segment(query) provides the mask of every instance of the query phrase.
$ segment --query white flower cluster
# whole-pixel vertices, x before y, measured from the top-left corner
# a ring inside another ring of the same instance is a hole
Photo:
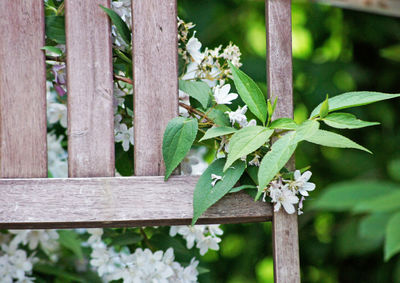
[[[47,136],[48,160],[48,169],[51,174],[53,178],[61,178],[68,177],[68,168],[67,153],[60,144],[63,139],[63,135],[58,137],[52,133],[48,133]]]
[[[201,52],[202,43],[196,38],[194,33],[192,37],[188,40],[187,44],[179,49],[184,60],[186,57],[186,68],[185,73],[182,77],[183,80],[201,79],[202,80],[212,87],[218,84],[223,85],[225,80],[231,77],[231,71],[227,62],[227,59],[231,61],[234,66],[241,67],[240,58],[241,54],[239,48],[231,43],[226,48],[222,50],[222,46],[212,49],[206,48],[204,52]]]
[[[315,184],[307,181],[311,178],[312,173],[310,171],[306,171],[302,175],[298,169],[294,173],[294,180],[285,180],[280,177],[276,180],[272,181],[269,185],[264,191],[263,201],[266,201],[266,197],[267,195],[271,198],[271,202],[274,203],[274,211],[279,211],[280,207],[283,206],[287,213],[292,214],[295,212],[295,204],[299,203],[298,208],[298,215],[302,214],[303,202],[309,191],[313,191],[315,188]],[[300,201],[297,195],[301,196]]]
[[[198,261],[193,258],[188,266],[184,267],[179,263],[174,260],[174,253],[171,247],[166,252],[160,251],[153,252],[148,249],[137,248],[133,254],[126,247],[117,252],[111,247],[107,247],[105,243],[101,241],[103,229],[87,229],[91,236],[88,242],[92,249],[90,264],[95,268],[98,274],[106,283],[115,280],[123,280],[124,283],[169,283],[167,282],[188,283],[197,282],[198,271],[197,270]]]
[[[0,276],[1,282],[8,283],[16,282],[21,283],[28,283],[33,282],[34,278],[30,276],[32,273],[33,266],[39,259],[34,256],[35,252],[31,253],[29,256],[25,250],[18,247],[21,245],[26,246],[32,251],[39,247],[54,261],[58,260],[55,252],[58,250],[59,245],[57,240],[58,238],[58,233],[54,230],[8,230],[9,234],[4,234],[0,233],[0,242],[1,246],[0,253]]]
[[[196,246],[199,250],[200,255],[204,255],[209,249],[214,250],[219,250],[219,245],[218,245],[221,240],[218,236],[223,235],[223,230],[219,228],[219,225],[197,225],[193,226],[170,226],[170,236],[175,236],[178,234],[182,236],[186,241],[186,245],[188,249],[191,249],[196,242]]]

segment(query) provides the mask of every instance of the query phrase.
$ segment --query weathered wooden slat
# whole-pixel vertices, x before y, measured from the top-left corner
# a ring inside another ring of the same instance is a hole
[[[178,115],[178,70],[177,45],[176,0],[138,0],[132,1],[133,25],[133,59],[134,81],[134,115],[135,145],[134,149],[135,169],[135,175],[164,175],[164,165],[162,159],[162,137],[168,121]]]
[[[400,1],[396,0],[311,0],[314,1],[319,2],[347,9],[352,9],[367,12],[385,15],[390,16],[400,17]]]
[[[1,39],[0,48],[0,177],[4,178],[19,177],[47,177],[46,119],[46,74],[44,53],[40,48],[44,46],[44,9],[42,0],[23,1],[3,0],[0,3],[0,35]]]
[[[110,33],[110,23],[106,14],[98,5],[109,6],[109,0],[66,0],[66,27],[68,107],[68,149],[69,157],[68,164],[70,177],[110,176],[114,176],[114,137],[113,102],[112,59]]]
[[[58,179],[0,179],[0,229],[57,228],[100,227],[175,225],[190,224],[192,216],[192,201],[194,188],[198,177],[175,176],[165,183],[162,176],[135,177],[121,178],[80,178]],[[197,223],[231,223],[265,221],[270,220],[272,216],[272,210],[270,205],[262,202],[256,202],[248,195],[240,192],[228,195],[208,210]]]
[[[267,77],[269,97],[273,100],[278,97],[277,107],[275,111],[273,119],[284,117],[293,117],[292,63],[292,44],[291,21],[291,0],[266,0],[266,19],[267,41]],[[288,215],[282,208],[279,212],[273,213],[273,239],[274,261],[274,274],[275,282],[289,282],[291,283],[300,282],[299,252],[298,243],[298,235],[297,214]],[[290,167],[294,168],[294,159],[289,164]]]

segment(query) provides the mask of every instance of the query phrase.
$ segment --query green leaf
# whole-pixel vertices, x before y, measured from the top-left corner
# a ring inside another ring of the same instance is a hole
[[[200,216],[210,207],[230,191],[240,178],[244,171],[245,167],[245,163],[240,160],[236,162],[225,172],[223,172],[223,167],[226,160],[223,158],[214,161],[206,170],[199,179],[197,183],[194,191],[193,202],[193,206],[194,210],[193,215],[192,225],[194,225]],[[222,180],[217,181],[214,187],[210,184],[212,183],[211,174],[214,174],[222,177]]]
[[[229,63],[233,76],[234,83],[238,92],[238,93],[249,109],[262,123],[265,123],[267,116],[267,106],[265,98],[262,92],[256,83],[248,76],[243,72],[234,66],[229,62]]]
[[[221,126],[231,126],[228,116],[222,111],[217,109],[213,109],[208,113],[207,117],[209,117],[216,125]]]
[[[293,143],[295,138],[295,132],[292,132],[285,135],[281,138],[276,141],[272,146],[270,151],[265,155],[261,162],[258,173],[258,178],[259,190],[256,199],[257,200],[260,196],[263,190],[270,182],[275,176],[285,165],[287,163],[297,147],[297,143]]]
[[[361,91],[359,92],[349,92],[333,97],[329,99],[329,112],[338,110],[348,108],[365,105],[384,100],[400,97],[400,94],[391,94],[376,92]],[[316,117],[320,111],[323,103],[319,104],[311,113],[310,117]]]
[[[100,6],[107,14],[110,18],[112,22],[115,26],[117,31],[125,42],[126,44],[130,45],[131,43],[131,33],[127,25],[117,13],[112,10],[101,5]]]
[[[229,193],[235,193],[245,189],[257,189],[257,187],[253,185],[240,185],[242,186],[235,187],[230,190]]]
[[[45,19],[45,29],[47,38],[48,38],[55,41],[60,44],[64,44],[66,43],[65,36],[65,28],[64,17],[62,16],[46,16]]]
[[[59,240],[60,245],[73,252],[79,259],[83,259],[83,254],[81,246],[81,240],[79,239],[77,234],[72,230],[59,230],[58,232],[59,236]]]
[[[332,113],[328,115],[323,119],[322,119],[327,125],[335,128],[344,129],[350,129],[361,128],[381,124],[378,122],[369,122],[358,119],[354,115],[347,113]]]
[[[329,111],[329,102],[328,100],[329,98],[327,94],[325,101],[322,104],[319,112],[319,116],[322,118],[326,117],[328,115]]]
[[[318,130],[314,135],[306,139],[306,141],[324,146],[332,147],[345,148],[352,148],[362,150],[372,154],[371,151],[347,138],[341,135],[331,132],[323,130]]]
[[[201,104],[204,109],[206,109],[210,100],[212,93],[211,89],[205,82],[199,81],[191,81],[179,80],[179,89],[195,99]]]
[[[201,141],[209,139],[216,137],[222,136],[230,134],[237,132],[237,129],[231,127],[227,127],[223,126],[221,127],[214,127],[209,129],[199,141]]]
[[[353,211],[358,212],[388,212],[396,210],[400,210],[400,190],[398,190],[382,195],[381,195],[369,200],[355,204]]]
[[[392,215],[393,214],[387,213],[377,213],[366,216],[362,219],[359,224],[359,235],[363,238],[375,239],[379,239],[380,240],[384,238],[386,227],[388,222]]]
[[[164,133],[162,151],[165,164],[166,167],[165,178],[166,181],[173,171],[179,164],[184,158],[189,151],[196,137],[198,128],[198,124],[196,119],[191,119],[180,117],[176,117],[169,122]]]
[[[224,167],[225,172],[233,162],[240,158],[249,154],[253,152],[259,148],[268,141],[269,137],[273,134],[273,130],[260,126],[250,126],[241,129],[232,136],[229,142],[229,151],[227,161]]]
[[[394,255],[399,252],[400,252],[400,212],[398,212],[390,219],[386,228],[386,235],[385,240],[384,255],[385,261],[387,261]]]
[[[298,126],[294,120],[289,118],[280,118],[271,122],[270,127],[270,128],[275,129],[294,130],[298,127]]]
[[[116,236],[112,238],[111,246],[125,246],[129,245],[136,244],[142,240],[143,239],[142,235],[138,234],[133,231],[128,231],[123,234],[119,234]]]
[[[323,190],[321,194],[316,200],[311,202],[310,205],[313,209],[336,211],[348,211],[354,208],[356,203],[362,203],[369,200],[373,200],[378,197],[387,195],[400,189],[400,186],[394,183],[383,182],[374,180],[367,181],[357,181],[336,183],[329,186]]]
[[[69,280],[65,282],[85,282],[85,281],[80,274],[76,274],[69,272],[65,271],[65,269],[55,266],[54,265],[37,263],[33,266],[33,270],[36,272],[48,275],[52,275],[62,279],[67,280]]]
[[[313,120],[306,120],[296,128],[295,136],[293,142],[296,143],[297,143],[311,137],[317,132],[319,128],[319,124],[317,121]]]
[[[62,50],[54,46],[45,46],[40,49],[47,51],[51,53],[55,53],[57,56],[61,56],[63,54]]]

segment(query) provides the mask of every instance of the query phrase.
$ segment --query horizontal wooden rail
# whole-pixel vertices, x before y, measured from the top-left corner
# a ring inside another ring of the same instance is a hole
[[[192,201],[194,188],[198,177],[175,176],[165,183],[162,176],[145,176],[143,177],[125,177],[111,178],[107,177],[91,178],[47,179],[43,178],[29,179],[0,179],[0,229],[37,229],[103,227],[180,225],[190,224],[192,216]],[[243,192],[229,194],[212,207],[199,220],[197,224],[255,222],[270,221],[272,217],[272,207],[269,203],[255,202],[250,196]]]

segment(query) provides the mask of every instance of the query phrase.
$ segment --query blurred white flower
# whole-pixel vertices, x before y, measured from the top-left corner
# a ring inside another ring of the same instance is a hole
[[[118,142],[122,142],[122,146],[124,150],[124,151],[128,151],[129,149],[130,144],[134,145],[134,138],[133,127],[132,127],[128,129],[126,124],[124,124],[122,123],[119,130],[115,136],[115,141]]]
[[[233,99],[234,101],[238,96],[238,94],[234,93],[229,93],[231,88],[230,84],[226,84],[221,87],[222,86],[216,86],[214,89],[214,97],[216,101],[217,104],[231,104]]]
[[[214,250],[219,250],[219,246],[218,244],[221,240],[221,239],[217,237],[208,236],[206,237],[205,237],[200,241],[197,243],[196,247],[200,249],[199,250],[200,255],[204,255],[209,249]]]
[[[236,111],[228,111],[224,113],[228,114],[230,120],[232,124],[232,127],[235,123],[236,122],[240,124],[238,125],[242,125],[247,124],[247,119],[245,115],[245,114],[247,110],[247,105],[245,105],[242,109],[239,105],[238,108]]]
[[[204,59],[204,55],[200,50],[202,45],[200,41],[193,35],[189,40],[186,45],[186,48],[188,52],[191,56],[194,62],[198,64],[200,64],[203,59]]]
[[[256,153],[254,157],[250,162],[249,160],[249,165],[258,166],[256,167],[260,166],[260,156],[257,154]]]
[[[295,189],[296,187],[300,194],[304,196],[309,196],[308,191],[313,191],[316,187],[314,183],[308,182],[308,181],[311,177],[312,174],[311,171],[307,171],[302,174],[301,175],[300,170],[296,170],[294,173],[294,181],[289,183],[290,187]]]
[[[60,103],[54,102],[48,102],[47,107],[47,115],[48,123],[53,124],[59,122],[62,127],[67,128],[67,109],[66,105]]]
[[[30,250],[35,250],[40,245],[43,251],[49,254],[56,251],[59,246],[58,240],[59,236],[56,230],[9,230],[10,233],[15,235],[11,242],[10,241],[10,246],[17,248],[19,244],[27,245]]]

